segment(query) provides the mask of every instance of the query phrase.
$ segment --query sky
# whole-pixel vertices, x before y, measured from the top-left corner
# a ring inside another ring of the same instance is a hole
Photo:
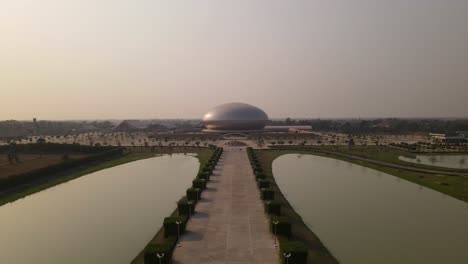
[[[468,0],[293,0],[112,0],[0,0],[0,119],[92,119],[199,118],[211,107],[225,102],[244,102],[258,106],[275,118],[291,117],[304,118],[371,117],[468,117]]]

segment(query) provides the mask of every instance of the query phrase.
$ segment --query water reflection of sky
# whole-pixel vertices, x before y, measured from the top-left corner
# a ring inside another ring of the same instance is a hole
[[[451,168],[468,169],[468,165],[466,161],[468,159],[468,155],[416,155],[416,157],[414,158],[402,156],[399,157],[400,160],[408,162],[422,164],[426,165],[442,167]]]
[[[305,223],[310,227],[341,262],[348,263],[465,263],[468,257],[468,204],[441,193],[391,175],[368,168],[364,169],[359,165],[328,158],[310,155],[303,155],[300,160],[297,155],[284,155],[273,162],[273,171],[278,185],[291,204],[302,217]]]

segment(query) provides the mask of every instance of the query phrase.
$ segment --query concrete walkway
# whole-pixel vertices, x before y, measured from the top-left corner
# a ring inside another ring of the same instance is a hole
[[[202,196],[202,200],[197,204],[196,212],[188,224],[186,233],[182,236],[180,241],[181,247],[177,247],[173,257],[174,263],[191,263],[256,264],[262,263],[269,264],[279,263],[278,251],[274,246],[274,236],[269,232],[267,220],[248,158],[245,149],[225,147],[222,157]]]

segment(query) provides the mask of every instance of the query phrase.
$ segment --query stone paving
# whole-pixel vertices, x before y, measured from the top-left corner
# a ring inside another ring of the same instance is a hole
[[[222,157],[202,196],[202,200],[197,204],[196,212],[188,224],[187,231],[180,239],[180,247],[176,248],[173,258],[175,264],[213,263],[234,264],[257,264],[261,263],[270,264],[279,263],[278,251],[274,246],[274,236],[269,232],[267,220],[256,184],[245,149],[237,147],[225,147]]]

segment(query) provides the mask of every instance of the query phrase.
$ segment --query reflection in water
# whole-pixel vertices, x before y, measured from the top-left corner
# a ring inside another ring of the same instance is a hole
[[[162,220],[174,210],[176,201],[183,195],[185,189],[190,186],[199,166],[198,159],[189,156],[173,155],[137,161],[93,173],[48,189],[0,207],[0,263],[23,264],[87,263],[94,264],[108,263],[127,264],[145,247],[162,225]]]
[[[342,166],[336,166],[336,160],[312,155],[304,155],[300,161],[295,155],[284,155],[273,162],[273,170],[277,183],[291,204],[302,217],[304,221],[318,236],[336,257],[343,263],[465,263],[468,258],[468,212],[465,203],[427,188],[423,191],[422,187],[415,188],[416,184],[406,181],[396,181],[396,177],[370,169],[364,171],[357,165],[341,161]]]
[[[398,158],[403,161],[428,165],[442,167],[451,168],[468,169],[468,164],[465,163],[465,158],[466,160],[467,155],[417,155],[416,158],[413,158],[402,156]]]

